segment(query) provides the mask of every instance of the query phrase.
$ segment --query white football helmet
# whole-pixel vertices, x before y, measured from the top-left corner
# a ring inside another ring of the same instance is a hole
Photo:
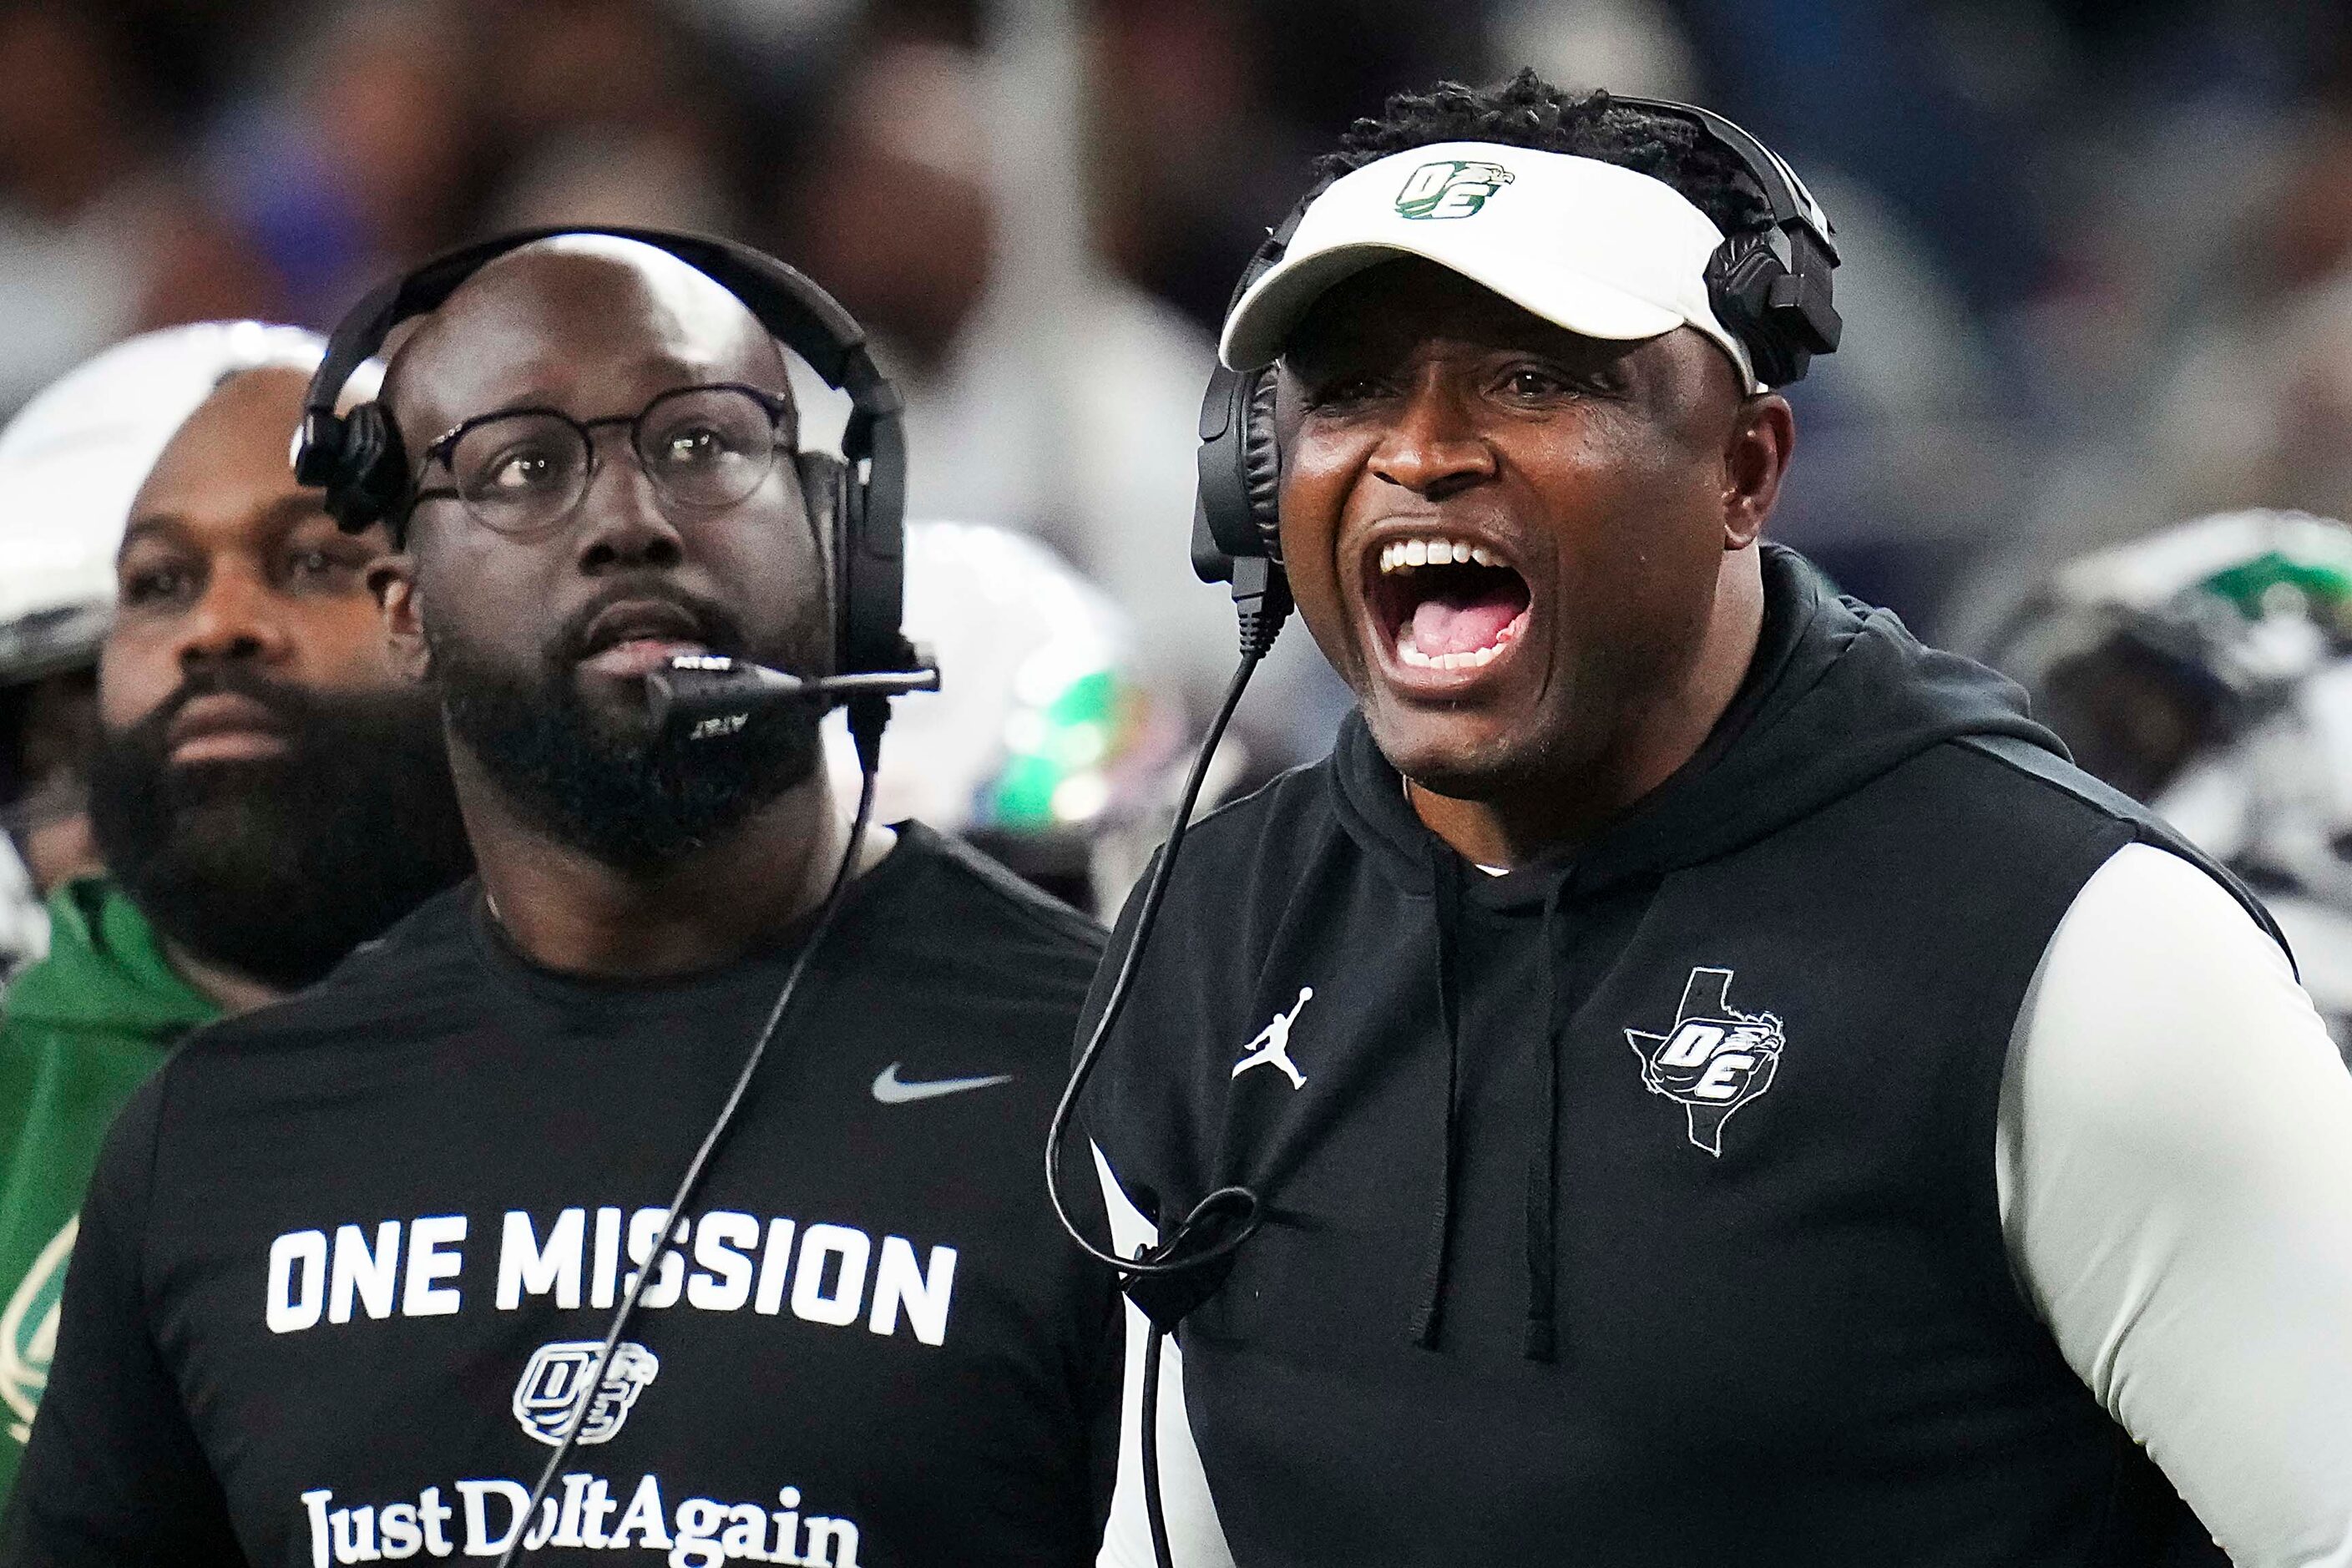
[[[2186,837],[2244,878],[2263,895],[2294,946],[2304,980],[2343,1046],[2352,1046],[2352,526],[2303,513],[2252,510],[2202,518],[2067,564],[2011,618],[1988,652],[1991,661],[2027,686],[2037,716],[2056,730],[2085,769],[2147,804]]]
[[[1130,619],[1110,598],[1035,539],[998,527],[932,521],[907,527],[904,625],[908,637],[930,649],[942,668],[942,691],[896,700],[877,782],[876,822],[912,817],[970,839],[1026,877],[1083,908],[1116,908],[1164,829],[1185,752],[1186,719],[1180,700],[1141,676]],[[827,757],[837,788],[854,799],[859,770],[838,714],[827,723]]]

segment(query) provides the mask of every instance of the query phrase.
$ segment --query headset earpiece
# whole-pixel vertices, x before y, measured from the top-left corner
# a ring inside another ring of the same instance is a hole
[[[1239,457],[1244,490],[1250,519],[1260,542],[1260,552],[1279,565],[1283,562],[1279,529],[1279,497],[1281,479],[1281,454],[1274,414],[1278,386],[1276,373],[1270,367],[1250,375],[1240,423]]]
[[[1264,538],[1257,526],[1246,447],[1250,403],[1255,377],[1219,366],[1213,370],[1202,403],[1196,455],[1197,491],[1192,557],[1196,574],[1207,583],[1231,582],[1236,560],[1265,554]]]
[[[383,405],[372,401],[354,406],[345,417],[343,437],[339,453],[337,483],[330,489],[330,512],[345,530],[357,531],[386,518],[401,505],[409,483],[405,453],[398,427]],[[339,512],[331,510],[339,500],[343,509]]]
[[[294,437],[289,459],[297,483],[312,488],[326,488],[333,479],[344,432],[344,421],[333,413],[307,410]]]
[[[1834,352],[1842,334],[1842,320],[1833,304],[1832,275],[1839,261],[1830,220],[1793,169],[1750,133],[1715,111],[1675,100],[1612,94],[1612,104],[1661,112],[1685,121],[1740,162],[1761,192],[1770,213],[1770,227],[1729,236],[1710,258],[1706,279],[1716,316],[1748,349],[1758,381],[1769,387],[1785,386],[1805,377],[1812,356]]]
[[[1782,386],[1804,378],[1812,354],[1834,351],[1843,323],[1826,297],[1826,273],[1792,272],[1775,247],[1778,231],[1743,233],[1727,238],[1710,259],[1706,277],[1711,304],[1719,321],[1748,346],[1758,380],[1769,388]]]
[[[793,454],[799,482],[812,531],[821,552],[831,591],[833,658],[832,669],[837,672],[847,668],[846,617],[842,608],[848,603],[849,508],[850,479],[845,464],[830,453],[804,450]]]
[[[324,509],[344,532],[359,532],[391,515],[401,504],[408,481],[405,455],[397,428],[379,404],[361,403],[343,416],[314,412],[306,413],[292,457],[297,482],[324,489]]]
[[[1748,348],[1757,380],[1775,388],[1802,377],[1806,371],[1806,355],[1783,342],[1781,334],[1769,324],[1769,299],[1774,286],[1790,275],[1766,234],[1750,232],[1729,237],[1708,261],[1706,277],[1711,308],[1723,325]]]
[[[843,384],[854,402],[843,445],[848,468],[843,483],[841,597],[843,666],[844,672],[907,669],[920,661],[901,630],[905,567],[904,498],[906,468],[901,399],[894,385],[881,375],[861,345],[848,358]],[[849,712],[854,737],[860,732],[860,708],[854,702]]]
[[[845,524],[848,479],[847,468],[839,458],[827,452],[803,450],[793,455],[810,522],[836,570]]]

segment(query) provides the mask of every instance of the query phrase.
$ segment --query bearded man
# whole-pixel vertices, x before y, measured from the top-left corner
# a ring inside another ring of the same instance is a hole
[[[472,271],[395,351],[382,401],[403,446],[400,552],[373,569],[399,665],[439,700],[479,879],[433,900],[303,998],[194,1039],[124,1114],[99,1172],[65,1302],[50,1402],[0,1544],[10,1564],[368,1561],[382,1556],[619,1552],[627,1561],[1076,1564],[1091,1558],[1108,1482],[1118,1378],[1110,1286],[1064,1245],[1030,1174],[1100,937],[1090,922],[915,823],[857,839],[821,767],[815,710],[765,711],[714,734],[660,723],[645,679],[681,654],[724,655],[822,676],[835,646],[826,489],[804,477],[783,353],[768,325],[723,279],[635,238],[572,234],[512,247]],[[676,1201],[677,1175],[726,1104],[698,1196]]]
[[[320,343],[310,334],[244,321],[174,329],[111,352],[62,403],[26,412],[46,456],[19,445],[6,471],[19,503],[52,500],[86,531],[110,531],[116,605],[97,653],[94,756],[67,722],[79,665],[56,646],[38,679],[56,700],[26,704],[35,735],[18,754],[49,762],[26,771],[87,816],[107,872],[68,877],[48,896],[48,954],[13,982],[0,1004],[0,1388],[8,1411],[0,1447],[0,1495],[12,1479],[43,1390],[77,1212],[110,1118],[184,1034],[205,1022],[262,1005],[320,978],[353,948],[464,874],[469,864],[433,704],[398,678],[387,658],[364,570],[387,543],[382,531],[345,535],[288,471],[285,437]],[[75,479],[95,496],[137,485],[126,515],[76,515]],[[21,517],[10,537],[38,541],[44,517]],[[142,483],[120,466],[152,459]]]

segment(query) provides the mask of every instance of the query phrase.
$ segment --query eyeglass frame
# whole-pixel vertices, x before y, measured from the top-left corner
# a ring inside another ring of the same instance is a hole
[[[555,531],[572,518],[594,480],[600,458],[593,433],[598,427],[629,426],[628,449],[656,494],[663,494],[660,483],[645,468],[643,454],[637,448],[638,427],[656,406],[670,399],[705,392],[737,392],[748,395],[768,414],[776,445],[771,449],[769,472],[773,471],[777,453],[793,447],[782,438],[783,427],[797,411],[791,398],[740,381],[688,384],[657,393],[634,414],[601,416],[583,421],[562,410],[539,405],[498,409],[465,418],[427,445],[410,484],[410,492],[400,514],[404,531],[417,506],[429,500],[456,499],[470,519],[480,524],[479,517],[456,486],[421,488],[423,477],[437,460],[456,477],[449,459],[457,443],[473,430],[496,420],[535,416],[552,417],[579,434],[587,462],[580,491],[567,509],[543,524],[522,532],[506,532],[481,523],[488,531],[509,539],[532,539]]]

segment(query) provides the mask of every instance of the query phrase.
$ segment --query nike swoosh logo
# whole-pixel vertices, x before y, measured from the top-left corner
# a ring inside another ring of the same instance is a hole
[[[885,1105],[907,1103],[1012,1082],[1014,1075],[1007,1074],[908,1082],[898,1078],[899,1063],[894,1062],[878,1073],[872,1085],[873,1098]]]

